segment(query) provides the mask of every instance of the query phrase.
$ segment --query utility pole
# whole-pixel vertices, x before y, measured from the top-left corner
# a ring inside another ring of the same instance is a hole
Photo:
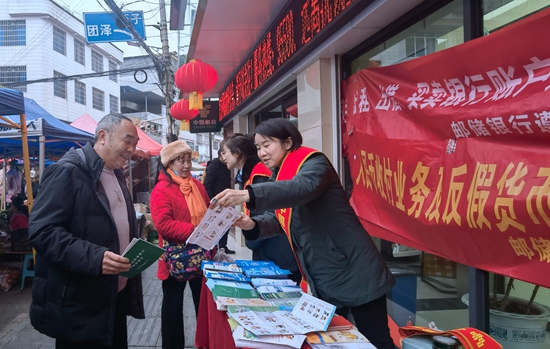
[[[169,49],[166,15],[166,9],[165,0],[159,0],[160,12],[160,29],[162,48],[164,67],[165,104],[166,104],[167,133],[166,137],[168,143],[177,140],[177,136],[174,131],[174,122],[170,115],[169,111],[172,104],[172,91],[173,87],[172,78],[172,61]]]
[[[122,11],[113,0],[105,0],[105,2],[113,11],[117,17],[133,35],[140,45],[150,56],[157,70],[158,74],[159,82],[164,85],[165,100],[166,106],[167,130],[167,139],[168,143],[177,139],[177,135],[174,134],[174,125],[169,113],[169,109],[172,104],[172,71],[171,58],[169,50],[165,4],[165,0],[159,0],[161,21],[160,25],[163,59],[159,60],[158,55],[154,54],[149,47],[139,35],[130,21],[124,15]]]

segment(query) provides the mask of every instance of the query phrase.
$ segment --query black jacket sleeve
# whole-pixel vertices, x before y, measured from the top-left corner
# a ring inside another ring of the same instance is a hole
[[[79,188],[73,188],[74,183],[70,171],[61,165],[54,164],[47,168],[41,181],[41,186],[29,218],[29,241],[40,255],[53,264],[59,264],[70,270],[89,274],[98,275],[102,273],[102,266],[103,256],[107,248],[92,243],[72,234],[69,230],[73,214],[73,210],[76,205],[76,200],[85,200],[85,198],[78,198],[76,194]]]
[[[251,200],[249,204],[250,209],[257,210],[274,210],[289,207],[297,207],[302,206],[316,199],[332,184],[332,180],[328,173],[334,170],[331,163],[325,155],[321,153],[316,153],[306,160],[296,175],[290,180],[279,181],[254,184],[249,185],[247,189],[252,192],[250,196]]]

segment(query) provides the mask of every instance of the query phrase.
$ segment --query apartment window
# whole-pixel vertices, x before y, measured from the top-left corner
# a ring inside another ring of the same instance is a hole
[[[93,50],[92,50],[91,54],[92,60],[92,70],[96,72],[102,72],[104,71],[103,66],[103,56],[99,53]]]
[[[0,46],[26,46],[26,20],[0,20]]]
[[[203,136],[200,134],[198,134],[197,137],[197,141],[198,143],[202,143],[203,141]]]
[[[104,92],[96,88],[92,88],[93,106],[93,108],[99,110],[104,111]]]
[[[118,78],[117,73],[114,73],[114,71],[118,70],[118,66],[116,62],[114,62],[111,60],[109,60],[109,79],[115,82],[118,82]]]
[[[3,67],[0,67],[0,85],[10,83],[27,81],[26,66],[7,66]],[[10,88],[16,89],[23,92],[27,92],[27,88],[26,85],[22,85],[18,86],[10,87]]]
[[[54,95],[65,99],[68,97],[66,95],[67,91],[67,81],[65,80],[54,80]],[[56,71],[54,71],[54,78],[64,78],[67,76]]]
[[[118,97],[111,95],[109,95],[110,109],[110,113],[117,113],[119,112],[119,108]]]
[[[82,65],[85,65],[85,45],[82,41],[75,39],[74,42],[74,60]]]
[[[219,142],[214,142],[212,143],[213,149],[214,150],[219,150]]]
[[[75,80],[75,102],[81,104],[86,105],[86,84],[83,83],[79,81]]]
[[[189,145],[192,150],[196,149],[195,148],[195,143],[192,141],[188,141],[188,140],[186,141],[188,145]]]
[[[66,55],[66,32],[54,26],[53,29],[53,50],[58,52],[64,55]]]

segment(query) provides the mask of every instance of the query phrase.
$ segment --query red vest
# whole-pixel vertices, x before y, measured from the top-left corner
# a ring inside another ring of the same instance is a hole
[[[253,168],[251,172],[250,176],[243,186],[243,189],[246,189],[247,186],[254,182],[254,178],[257,176],[270,177],[272,173],[272,171],[267,168],[262,162],[258,162]],[[247,208],[246,203],[243,203],[243,210],[246,215],[250,216],[250,210]]]
[[[464,347],[466,349],[502,349],[502,346],[494,339],[484,332],[474,328],[469,327],[445,331],[433,330],[425,327],[417,326],[404,326],[399,328],[399,334],[403,337],[408,337],[418,335],[432,335],[455,336]]]
[[[313,154],[318,152],[314,149],[305,147],[301,147],[287,154],[283,161],[278,173],[276,180],[290,180],[298,173],[303,163]],[[283,208],[274,211],[281,226],[285,232],[289,241],[292,251],[293,251],[302,276],[302,281],[300,286],[304,292],[307,292],[307,278],[299,262],[292,240],[290,228],[290,223],[292,216],[292,208]]]

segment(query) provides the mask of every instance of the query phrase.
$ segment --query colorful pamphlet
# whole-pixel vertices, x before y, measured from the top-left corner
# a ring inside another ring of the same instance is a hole
[[[307,339],[308,343],[312,344],[325,343],[369,343],[368,339],[356,329],[352,329],[348,330],[333,331],[319,332],[313,332],[307,334]]]
[[[326,330],[337,307],[307,294],[303,294],[302,297],[292,311],[258,312],[253,311],[229,314],[243,327],[258,336],[265,335],[279,335],[302,334]]]
[[[238,273],[226,272],[218,272],[205,269],[204,272],[204,276],[208,279],[212,278],[215,279],[220,279],[245,282],[250,282],[250,279],[242,274]]]
[[[208,269],[209,270],[228,272],[242,273],[242,269],[235,264],[236,263],[228,262],[204,261],[203,261],[201,265],[202,270]]]
[[[241,217],[242,213],[237,211],[234,207],[229,207],[223,208],[219,206],[214,209],[207,209],[206,212],[201,221],[187,240],[186,243],[190,243],[198,245],[208,250],[213,249],[221,238],[229,228],[237,219]]]
[[[269,335],[257,336],[251,332],[246,330],[243,327],[239,326],[233,331],[233,337],[235,342],[235,346],[239,347],[269,349],[289,349],[293,348],[300,349],[305,339],[305,335]]]
[[[133,239],[121,255],[130,260],[131,267],[129,271],[118,274],[125,277],[131,278],[142,272],[154,263],[165,251],[165,250],[142,239],[134,238]]]
[[[280,279],[258,278],[251,278],[251,283],[254,287],[267,286],[295,286],[298,284],[294,281],[289,279]]]

